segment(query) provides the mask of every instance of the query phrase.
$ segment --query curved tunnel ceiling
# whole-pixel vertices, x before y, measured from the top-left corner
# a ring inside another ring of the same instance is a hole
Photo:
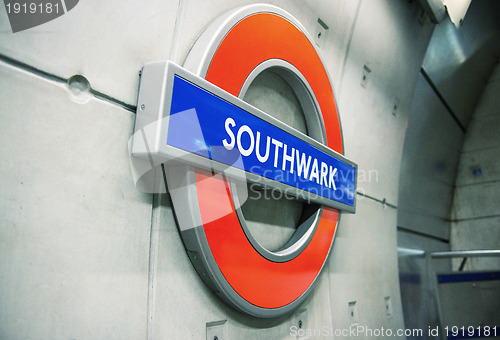
[[[472,1],[461,27],[457,28],[448,17],[435,28],[422,68],[449,106],[463,129],[467,128],[479,98],[492,71],[500,56],[500,3],[494,0],[482,1]]]

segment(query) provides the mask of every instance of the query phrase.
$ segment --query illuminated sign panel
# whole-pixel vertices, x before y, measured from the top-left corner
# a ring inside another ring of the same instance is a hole
[[[211,92],[176,74],[172,80],[172,93],[169,124],[166,144],[230,166],[234,166],[249,173],[249,179],[263,183],[270,187],[280,189],[305,199],[353,212],[356,171],[356,167],[341,155],[297,131],[285,126],[268,115],[246,105],[246,111],[238,106],[240,100],[226,96],[230,101],[222,98]],[[194,165],[203,166],[205,162],[201,160]],[[265,180],[254,177],[261,176]]]

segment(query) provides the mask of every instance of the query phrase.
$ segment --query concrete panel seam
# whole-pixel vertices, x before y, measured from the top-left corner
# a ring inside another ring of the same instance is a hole
[[[421,73],[424,78],[433,91],[441,102],[462,132],[466,132],[466,128],[444,98],[437,87],[432,80],[430,76],[425,70],[422,66],[421,71]]]
[[[160,194],[154,194],[153,199],[151,215],[150,242],[149,253],[148,281],[147,308],[147,339],[154,339],[154,329],[155,295],[157,272],[158,261],[159,235],[159,210],[161,197]]]
[[[495,184],[500,182],[500,180],[497,179],[497,180],[478,181],[471,183],[460,184],[455,186],[455,190],[458,189],[466,187],[476,186],[481,185],[491,184]]]
[[[350,29],[349,36],[349,41],[346,47],[346,49],[342,66],[340,79],[339,81],[338,98],[342,97],[341,96],[342,89],[344,76],[350,49],[353,38],[355,28],[359,14],[362,1],[363,0],[359,0],[356,10],[352,25]]]
[[[402,232],[419,236],[424,237],[430,239],[436,240],[447,244],[451,242],[449,241],[451,240],[443,238],[430,234],[424,232],[420,232],[413,229],[411,229],[401,226],[397,226],[397,228],[398,232]]]
[[[184,1],[183,0],[179,0],[178,3],[177,10],[177,14],[175,18],[174,28],[172,42],[172,46],[170,51],[169,60],[177,60],[176,57],[178,57],[174,54],[177,52],[177,48],[180,32],[179,34],[180,28],[179,29],[181,13],[182,14],[185,10],[185,5],[183,5]]]
[[[496,214],[494,215],[480,216],[476,216],[467,218],[455,219],[451,219],[450,222],[455,223],[463,222],[468,221],[480,220],[487,219],[492,219],[500,217],[500,214]]]

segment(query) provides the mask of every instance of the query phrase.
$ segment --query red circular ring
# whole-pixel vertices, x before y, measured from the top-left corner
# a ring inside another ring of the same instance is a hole
[[[288,262],[278,263],[270,261],[260,255],[250,244],[241,227],[234,208],[229,183],[198,171],[196,175],[198,200],[205,234],[214,259],[228,283],[243,299],[256,306],[271,309],[286,306],[303,295],[314,282],[321,270],[328,256],[336,229],[339,214],[337,210],[325,207],[315,233],[307,247],[296,257]],[[249,74],[261,63],[270,59],[282,59],[296,67],[303,75],[310,85],[319,104],[325,126],[327,145],[338,153],[343,153],[341,129],[333,92],[325,67],[311,42],[303,32],[288,20],[274,13],[258,13],[249,16],[238,22],[227,34],[216,50],[207,72],[206,79],[221,88],[237,96]],[[223,209],[232,212],[221,218],[214,215]]]

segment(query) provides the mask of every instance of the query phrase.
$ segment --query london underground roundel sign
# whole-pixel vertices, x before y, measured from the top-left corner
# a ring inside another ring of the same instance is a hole
[[[279,316],[296,308],[310,292],[328,257],[334,238],[340,211],[355,212],[357,165],[343,156],[343,143],[340,122],[331,83],[322,61],[311,39],[301,24],[287,12],[271,5],[252,5],[237,9],[215,20],[204,32],[193,46],[182,67],[169,62],[145,64],[142,72],[135,130],[132,140],[132,158],[154,167],[162,163],[182,239],[191,261],[204,282],[221,298],[240,311],[259,317]],[[245,190],[247,182],[256,183],[265,188],[283,191],[309,204],[308,214],[289,241],[277,252],[265,248],[252,236],[240,207],[248,197]],[[303,134],[246,103],[242,99],[253,80],[263,71],[271,71],[283,78],[292,88],[297,96],[305,116],[308,135]]]

